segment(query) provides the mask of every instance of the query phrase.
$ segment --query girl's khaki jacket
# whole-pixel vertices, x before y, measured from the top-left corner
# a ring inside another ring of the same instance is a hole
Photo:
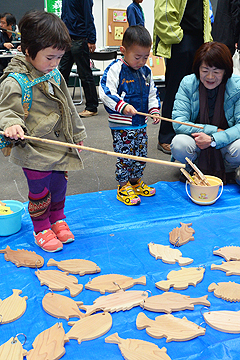
[[[32,87],[32,104],[30,109],[25,117],[22,101],[22,94],[21,87],[17,81],[11,77],[7,77],[10,72],[25,73],[31,81],[44,75],[27,62],[24,55],[16,55],[9,64],[0,80],[0,129],[4,130],[13,125],[20,125],[28,135],[53,140],[76,144],[82,141],[86,138],[85,128],[76,110],[69,93],[65,82],[62,76],[60,85],[59,87],[53,78],[47,81],[42,82]],[[35,141],[28,141],[24,149],[20,146],[14,146],[11,152],[10,159],[12,162],[25,168],[42,171],[65,171],[78,170],[84,167],[78,152],[76,149],[58,146]]]
[[[157,56],[161,56],[165,58],[171,58],[171,48],[172,44],[176,44],[180,43],[183,37],[183,31],[180,25],[181,21],[183,17],[187,2],[187,0],[155,0],[154,13],[154,21],[153,44],[153,54]],[[211,32],[211,22],[209,14],[209,0],[203,0],[203,9],[204,27],[204,31],[203,36],[204,42],[212,41]]]

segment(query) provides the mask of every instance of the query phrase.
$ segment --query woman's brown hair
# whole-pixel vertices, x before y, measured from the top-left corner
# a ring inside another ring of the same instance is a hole
[[[225,82],[232,76],[233,70],[233,64],[231,52],[225,44],[218,42],[209,42],[201,45],[201,47],[196,51],[193,63],[193,71],[198,79],[200,78],[199,69],[203,62],[210,67],[215,67],[219,69],[226,70],[223,78],[223,82]]]

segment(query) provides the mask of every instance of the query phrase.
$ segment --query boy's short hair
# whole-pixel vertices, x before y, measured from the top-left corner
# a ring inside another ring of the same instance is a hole
[[[63,21],[55,14],[37,10],[31,10],[25,14],[22,18],[19,23],[19,28],[21,35],[21,51],[25,54],[27,49],[30,57],[34,60],[38,52],[48,47],[51,47],[66,51],[70,49],[71,43],[71,39],[67,28]]]
[[[10,13],[6,12],[2,14],[0,14],[0,19],[5,18],[6,18],[7,26],[12,25],[16,25],[16,20],[15,16]]]
[[[132,45],[136,45],[147,48],[147,47],[151,47],[152,43],[151,35],[150,34],[146,28],[140,25],[134,25],[136,26],[131,26],[127,28],[123,36],[122,45],[126,48],[128,48],[132,46]]]

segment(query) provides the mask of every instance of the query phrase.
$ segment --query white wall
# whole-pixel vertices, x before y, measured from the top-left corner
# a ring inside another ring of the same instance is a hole
[[[94,0],[93,13],[97,34],[97,47],[102,47],[106,45],[107,15],[107,8],[115,8],[126,9],[131,2],[131,0],[115,0],[117,1],[111,0]],[[153,33],[154,15],[154,0],[144,0],[141,5],[143,9],[145,17],[145,26],[149,31],[152,37]],[[103,34],[104,31],[104,36]]]

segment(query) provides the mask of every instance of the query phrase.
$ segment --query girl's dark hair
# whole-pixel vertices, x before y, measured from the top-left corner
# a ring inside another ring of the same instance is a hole
[[[129,48],[133,45],[139,45],[139,46],[147,48],[147,47],[151,47],[152,43],[152,40],[150,34],[146,28],[142,26],[138,25],[134,26],[131,26],[127,28],[123,36],[122,44],[125,48]]]
[[[21,51],[25,54],[27,49],[30,57],[34,60],[38,52],[48,47],[51,47],[66,51],[70,49],[71,43],[71,39],[67,28],[63,21],[55,14],[37,10],[31,10],[25,14],[22,18],[19,23],[19,28],[21,35]]]
[[[225,82],[232,76],[233,70],[233,64],[232,57],[231,53],[229,49],[225,44],[218,42],[209,42],[201,45],[201,47],[196,51],[193,63],[193,71],[198,79],[200,78],[199,69],[203,62],[210,67],[215,67],[219,69],[226,70],[223,78],[223,82]]]

